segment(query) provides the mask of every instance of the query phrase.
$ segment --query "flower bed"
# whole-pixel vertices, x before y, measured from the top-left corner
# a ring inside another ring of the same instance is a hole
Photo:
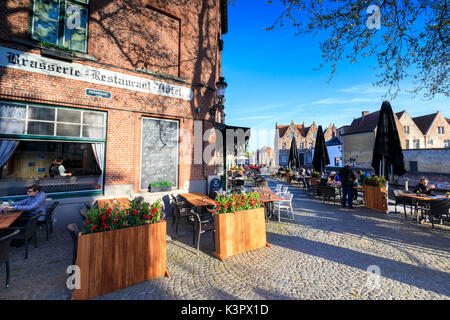
[[[234,255],[251,250],[269,246],[266,240],[265,217],[263,204],[260,200],[259,194],[255,192],[246,194],[234,194],[226,196],[217,195],[217,207],[215,213],[215,241],[216,251],[212,254],[222,261],[228,257]]]
[[[76,300],[83,300],[106,294],[132,285],[164,275],[169,276],[166,267],[166,222],[161,219],[161,200],[152,204],[144,203],[139,205],[137,201],[131,201],[129,208],[122,209],[118,206],[99,208],[93,208],[86,213],[87,219],[78,240],[77,260],[76,264],[80,269],[81,288],[74,290],[72,298]]]

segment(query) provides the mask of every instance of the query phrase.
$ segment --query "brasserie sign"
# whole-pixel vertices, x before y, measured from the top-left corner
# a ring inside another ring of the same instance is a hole
[[[34,54],[20,51],[0,46],[0,66],[10,68],[53,76],[76,80],[119,88],[181,99],[189,101],[192,100],[193,91],[189,88],[125,74],[92,67],[76,63],[65,62],[47,58]]]

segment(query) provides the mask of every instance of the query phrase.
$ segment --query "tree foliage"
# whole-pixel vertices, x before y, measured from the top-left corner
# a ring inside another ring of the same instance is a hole
[[[330,1],[314,0],[280,0],[285,9],[268,30],[291,23],[297,30],[299,35],[314,34],[325,35],[324,40],[319,43],[323,58],[319,68],[330,65],[332,70],[330,80],[335,73],[338,62],[344,60],[356,63],[358,59],[373,56],[378,60],[376,85],[388,88],[388,95],[395,97],[400,90],[400,81],[411,78],[414,85],[412,92],[430,99],[439,94],[449,97],[449,17],[447,0],[434,1],[428,0],[355,0],[334,0]],[[379,8],[379,19],[377,22],[377,15],[373,8]],[[379,28],[375,27],[379,20]]]

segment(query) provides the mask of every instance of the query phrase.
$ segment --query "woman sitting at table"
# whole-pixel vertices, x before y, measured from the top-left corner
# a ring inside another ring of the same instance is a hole
[[[41,190],[42,188],[39,184],[35,184],[29,187],[27,192],[28,196],[26,199],[19,201],[11,203],[13,204],[0,206],[0,210],[17,211],[24,211],[21,216],[21,218],[29,218],[41,212],[42,212],[42,216],[38,218],[38,221],[44,221],[46,212],[46,194]],[[10,227],[20,226],[20,220],[16,220]]]

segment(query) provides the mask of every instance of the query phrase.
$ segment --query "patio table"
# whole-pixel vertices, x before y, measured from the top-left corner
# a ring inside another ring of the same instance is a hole
[[[216,201],[204,194],[200,193],[185,193],[179,195],[186,199],[189,203],[195,207],[199,207],[212,206],[216,205]],[[205,201],[202,200],[204,199]]]
[[[434,196],[422,194],[408,193],[400,193],[399,196],[412,198],[413,199],[417,200],[415,204],[415,210],[417,218],[418,223],[419,221],[418,206],[419,202],[428,203],[433,200],[446,199],[450,199],[449,197],[445,196]],[[423,213],[422,212],[421,217],[423,217]]]
[[[1,213],[0,216],[0,229],[4,229],[9,228],[12,223],[18,218],[19,218],[23,211],[17,211],[15,212],[10,212],[5,216],[4,217]]]

